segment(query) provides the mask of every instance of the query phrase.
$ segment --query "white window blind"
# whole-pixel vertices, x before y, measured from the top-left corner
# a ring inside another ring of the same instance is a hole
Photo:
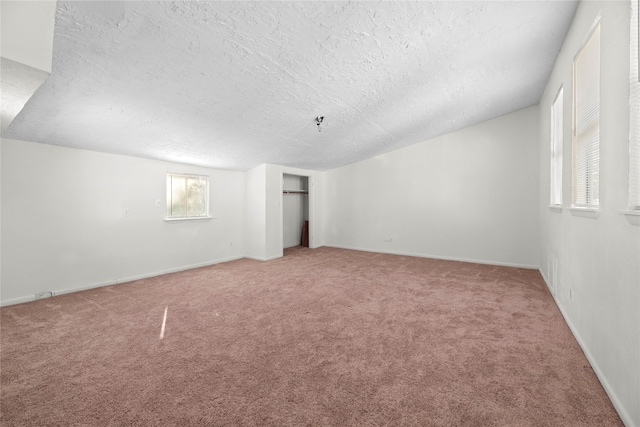
[[[561,87],[551,107],[551,136],[550,159],[550,204],[556,206],[562,205],[562,169],[563,147],[563,88]]]
[[[632,210],[640,210],[640,69],[639,49],[640,39],[640,30],[639,26],[640,14],[639,0],[631,0],[630,62],[630,124],[629,147],[629,208]]]
[[[600,110],[600,25],[598,22],[574,60],[573,69],[573,109],[572,132],[572,206],[591,208],[599,206],[599,146],[600,132],[599,128]]]

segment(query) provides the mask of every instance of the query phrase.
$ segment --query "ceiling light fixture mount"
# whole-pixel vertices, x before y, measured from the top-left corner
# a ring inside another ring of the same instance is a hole
[[[321,132],[321,123],[323,122],[324,118],[324,116],[317,116],[315,119],[317,127],[319,132]]]

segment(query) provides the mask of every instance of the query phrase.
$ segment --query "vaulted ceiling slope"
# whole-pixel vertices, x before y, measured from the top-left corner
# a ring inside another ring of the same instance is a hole
[[[8,137],[51,144],[228,169],[245,170],[265,162],[315,170],[327,170],[406,146],[538,103],[575,11],[576,1],[280,2],[58,1],[54,35],[52,73],[4,133]],[[315,122],[315,116],[325,116],[320,133]]]

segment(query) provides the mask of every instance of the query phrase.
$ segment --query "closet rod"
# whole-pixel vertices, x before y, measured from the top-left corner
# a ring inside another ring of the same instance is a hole
[[[283,194],[308,194],[308,191],[302,190],[283,190]]]

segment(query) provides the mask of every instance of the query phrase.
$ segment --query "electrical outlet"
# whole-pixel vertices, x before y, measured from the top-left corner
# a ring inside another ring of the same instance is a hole
[[[229,244],[230,247],[234,246],[233,245],[233,241],[230,241]]]
[[[389,242],[388,243],[393,241],[393,238],[391,237],[385,237],[384,240],[385,242]]]
[[[161,207],[161,201],[160,199],[156,199],[155,204],[156,207]]]
[[[128,217],[130,216],[130,212],[128,208],[125,208],[123,211],[124,217]]]

